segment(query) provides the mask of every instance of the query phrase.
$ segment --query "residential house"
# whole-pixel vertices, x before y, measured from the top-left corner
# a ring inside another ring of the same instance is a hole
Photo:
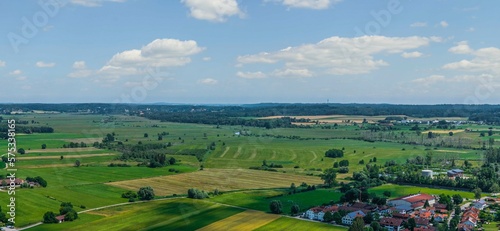
[[[430,225],[430,220],[428,219],[420,218],[416,218],[415,217],[416,227],[426,227]]]
[[[403,225],[403,221],[402,219],[387,217],[380,219],[379,224],[383,227],[387,229],[389,231],[399,231],[403,229],[402,223]]]
[[[317,207],[314,207],[306,211],[305,216],[305,217],[309,219],[314,220],[324,221],[324,215],[328,212],[329,212],[333,213],[338,211],[338,206],[321,206]]]
[[[487,205],[485,201],[483,200],[479,200],[481,201],[476,201],[471,204],[471,206],[472,206],[478,209],[479,210],[483,210]]]
[[[65,218],[65,215],[59,215],[61,216],[56,216],[56,218],[58,221],[58,223],[60,223],[64,222]]]
[[[460,169],[453,169],[448,171],[447,172],[447,176],[450,177],[454,177],[452,178],[459,177],[463,177],[463,175],[464,171]]]
[[[446,214],[437,214],[434,216],[434,220],[441,223],[442,222],[446,222],[448,218],[448,215]]]
[[[346,216],[342,217],[342,224],[347,225],[352,225],[352,224],[356,217],[363,217],[367,215],[363,212],[364,211],[359,210],[347,214]]]

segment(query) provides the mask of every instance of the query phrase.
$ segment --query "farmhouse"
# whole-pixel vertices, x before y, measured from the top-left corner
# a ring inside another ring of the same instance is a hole
[[[342,217],[342,223],[345,225],[352,225],[353,222],[356,217],[363,217],[367,215],[363,212],[364,211],[359,210],[347,214],[346,216]]]
[[[380,225],[385,228],[389,231],[398,231],[402,230],[403,226],[402,227],[403,220],[398,218],[385,217],[380,220]]]
[[[331,212],[332,213],[338,211],[338,206],[317,206],[319,207],[314,207],[306,211],[305,215],[304,216],[309,219],[314,220],[324,221],[324,216],[327,212]]]
[[[64,222],[65,216],[66,215],[59,215],[61,216],[56,216],[56,218],[60,224],[61,223]]]
[[[471,206],[472,206],[477,209],[479,210],[483,210],[486,206],[487,205],[485,201],[483,200],[479,200],[481,201],[476,201],[471,204]]]

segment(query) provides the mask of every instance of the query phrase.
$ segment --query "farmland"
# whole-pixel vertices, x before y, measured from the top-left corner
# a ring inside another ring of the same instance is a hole
[[[138,224],[146,230],[161,230],[166,228],[209,229],[213,227],[238,227],[239,217],[248,213],[258,213],[257,220],[244,225],[247,229],[273,230],[277,227],[299,230],[303,227],[320,230],[332,226],[268,214],[270,201],[279,200],[283,205],[283,214],[289,215],[292,204],[298,204],[302,213],[311,207],[339,200],[342,194],[336,189],[319,188],[311,191],[289,194],[290,184],[320,185],[324,181],[318,176],[342,159],[350,162],[348,173],[337,174],[337,180],[348,183],[352,181],[353,172],[365,171],[366,165],[376,157],[376,164],[382,165],[389,160],[401,164],[430,152],[437,158],[456,159],[457,165],[463,165],[466,160],[478,167],[482,160],[482,150],[412,144],[406,144],[398,140],[417,135],[407,125],[397,125],[398,133],[384,132],[394,137],[385,141],[369,142],[359,138],[368,130],[353,123],[365,116],[344,116],[330,115],[315,119],[340,121],[337,127],[326,129],[321,126],[331,124],[311,124],[309,128],[296,128],[284,127],[269,129],[260,127],[162,122],[141,117],[124,115],[89,115],[60,113],[56,114],[26,114],[12,116],[20,121],[33,121],[54,128],[54,133],[19,134],[16,138],[18,147],[26,150],[25,155],[18,155],[16,166],[22,170],[17,173],[19,178],[39,176],[48,181],[47,188],[18,189],[15,196],[19,202],[16,225],[23,226],[38,222],[46,211],[58,211],[61,202],[71,202],[78,211],[126,202],[120,195],[128,190],[137,191],[140,187],[153,186],[157,198],[185,195],[189,187],[212,192],[216,189],[223,193],[218,196],[212,196],[204,201],[193,201],[189,199],[175,199],[115,207],[81,214],[77,221],[56,225],[42,225],[32,230],[79,230],[88,224],[96,230],[125,230],[132,225],[127,222],[136,212],[149,209],[154,212],[139,216]],[[168,158],[172,157],[177,160],[177,164],[160,168],[137,166],[141,162],[120,159],[121,152],[115,149],[91,147],[95,142],[101,143],[106,134],[114,133],[115,141],[128,145],[155,144],[169,144],[164,150]],[[380,196],[385,191],[390,191],[393,197],[424,191],[431,194],[460,194],[465,198],[473,198],[473,193],[430,188],[386,184],[368,190]],[[488,127],[475,125],[465,125],[451,130],[434,128],[429,131],[444,138],[452,130],[454,137],[475,140],[474,147],[481,147],[483,141],[489,141],[479,135],[481,131],[488,131]],[[342,149],[344,154],[342,158],[325,158],[325,151],[333,148]],[[282,166],[273,171],[253,170],[249,169],[271,164]],[[85,143],[87,147],[63,148],[71,143]],[[180,211],[166,207],[174,205],[186,215],[180,218],[174,215]],[[385,116],[367,117],[370,125]],[[435,165],[432,169],[438,172],[446,171],[446,167]],[[131,167],[108,167],[111,163],[127,165]],[[5,205],[8,199],[3,192],[0,201]],[[192,154],[201,150],[203,154],[201,159]],[[157,220],[163,215],[169,217],[164,223]],[[6,142],[1,142],[0,147],[6,149]],[[205,219],[199,219],[195,214],[202,214]],[[79,167],[74,167],[77,160],[81,163]]]

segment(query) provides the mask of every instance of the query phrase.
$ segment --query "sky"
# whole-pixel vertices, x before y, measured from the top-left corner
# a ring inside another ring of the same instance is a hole
[[[85,102],[132,103],[242,104],[275,102],[288,103],[378,103],[405,104],[500,104],[500,16],[497,11],[500,5],[499,1],[431,0],[231,0],[42,0],[38,1],[0,1],[0,103],[81,103]]]

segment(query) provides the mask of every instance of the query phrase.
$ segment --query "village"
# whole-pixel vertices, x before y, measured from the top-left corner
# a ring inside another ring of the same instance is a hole
[[[361,217],[365,223],[365,227],[370,227],[374,230],[403,231],[432,231],[437,230],[440,223],[448,225],[455,219],[457,223],[455,224],[456,228],[460,231],[483,230],[480,225],[489,221],[482,219],[481,212],[485,210],[489,206],[497,206],[500,200],[492,197],[485,197],[467,201],[465,199],[461,205],[449,210],[447,205],[439,203],[439,196],[422,193],[418,193],[396,198],[390,200],[384,205],[376,205],[368,203],[356,201],[352,203],[346,203],[323,206],[319,206],[311,208],[301,215],[302,218],[324,222],[327,222],[334,225],[351,226],[357,217]],[[487,213],[494,217],[496,211],[491,210]]]

